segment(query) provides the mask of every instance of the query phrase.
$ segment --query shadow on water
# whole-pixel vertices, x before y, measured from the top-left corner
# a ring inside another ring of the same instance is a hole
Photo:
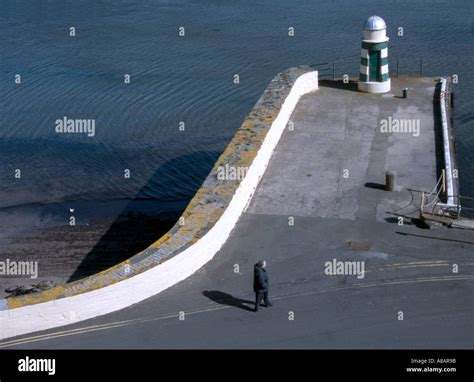
[[[133,256],[146,248],[173,227],[176,222],[209,173],[219,154],[218,152],[197,152],[176,158],[165,163],[159,168],[137,194],[125,207],[89,253],[84,258],[78,267],[68,280],[70,282],[83,278],[104,270]],[[159,211],[160,202],[169,201],[180,201],[174,211]]]
[[[204,291],[202,294],[214,302],[221,305],[225,305],[238,308],[249,311],[253,311],[253,308],[243,304],[251,304],[252,306],[256,303],[254,301],[246,300],[237,298],[227,293],[219,291]]]

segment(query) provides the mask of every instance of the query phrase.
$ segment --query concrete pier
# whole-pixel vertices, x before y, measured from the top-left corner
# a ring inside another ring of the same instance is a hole
[[[320,81],[320,91],[304,96],[301,100],[291,118],[295,126],[293,132],[287,130],[286,138],[277,149],[278,154],[273,156],[269,172],[273,167],[279,174],[264,180],[254,205],[254,212],[265,213],[273,208],[280,213],[326,218],[384,220],[393,216],[386,213],[393,210],[400,213],[419,208],[420,194],[410,190],[431,192],[439,176],[437,167],[441,163],[437,160],[435,122],[433,104],[437,80],[432,78],[399,78],[392,81],[392,92],[382,95],[357,92],[355,83],[345,84],[341,81]],[[385,173],[390,170],[397,172],[398,193],[387,193],[382,191],[385,187]],[[392,132],[395,121],[407,124],[406,132]],[[412,88],[409,99],[401,98],[404,87]],[[438,153],[438,157],[442,158],[442,153]]]
[[[474,241],[471,231],[442,228],[429,229],[418,220],[420,191],[432,191],[443,164],[438,132],[436,102],[437,78],[401,78],[393,79],[391,93],[376,95],[357,92],[355,83],[344,84],[339,81],[319,81],[319,89],[301,97],[245,212],[240,216],[226,243],[208,263],[190,277],[158,294],[128,308],[63,328],[42,332],[43,337],[22,336],[0,343],[0,347],[45,348],[363,348],[472,348],[474,334],[472,330],[474,279],[472,252]],[[270,279],[270,297],[275,305],[256,314],[252,312],[253,296],[252,286],[253,264],[260,259],[267,260]],[[363,274],[329,274],[327,266],[339,262],[363,264]],[[267,97],[265,102],[259,102],[252,113],[263,127],[268,112],[276,107]],[[393,192],[384,191],[386,170],[396,171],[398,188]],[[394,132],[395,120],[414,121],[409,132]],[[287,77],[281,75],[271,88],[285,93]],[[403,88],[410,88],[407,99],[402,98]],[[178,320],[179,311],[186,313],[186,320]],[[249,119],[242,126],[251,126]]]

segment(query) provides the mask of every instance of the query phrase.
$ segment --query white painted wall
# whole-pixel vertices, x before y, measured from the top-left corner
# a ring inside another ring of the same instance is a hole
[[[378,93],[385,93],[390,91],[391,89],[391,81],[390,77],[387,81],[379,82],[368,82],[358,81],[358,88],[359,90],[364,92],[377,94]]]
[[[363,39],[369,42],[381,42],[388,41],[388,39],[386,35],[386,29],[372,31],[374,30],[365,30],[364,28],[363,33]]]
[[[246,208],[253,194],[269,163],[272,154],[286,126],[299,99],[305,94],[318,89],[318,71],[313,71],[302,75],[296,80],[278,115],[272,124],[270,129],[245,177],[240,184],[227,208],[211,230],[206,235],[193,245],[174,257],[151,269],[121,282],[96,290],[78,295],[10,310],[0,311],[0,339],[6,338],[65,325],[110,313],[127,307],[159,293],[177,283],[187,278],[212,259],[226,241],[242,213]]]
[[[446,93],[446,78],[440,78],[441,85],[440,94],[440,104],[443,138],[444,158],[445,162],[446,182],[446,191],[448,196],[446,205],[449,207],[455,206],[453,194],[454,194],[453,177],[453,171],[451,159],[451,151],[449,134],[446,107],[445,97]]]

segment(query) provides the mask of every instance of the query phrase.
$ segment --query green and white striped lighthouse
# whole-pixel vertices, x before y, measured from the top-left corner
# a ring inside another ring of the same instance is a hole
[[[390,91],[391,85],[389,74],[388,59],[388,43],[389,39],[386,35],[386,23],[380,16],[372,16],[367,19],[364,26],[361,53],[361,60],[360,73],[358,87],[360,91],[371,93],[384,93]]]

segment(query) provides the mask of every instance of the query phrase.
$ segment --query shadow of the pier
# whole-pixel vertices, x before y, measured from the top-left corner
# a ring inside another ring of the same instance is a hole
[[[215,152],[202,151],[182,156],[164,163],[153,175],[141,189],[134,198],[130,200],[101,238],[85,256],[81,263],[70,277],[68,282],[74,281],[102,271],[129,258],[145,249],[172,228],[209,173],[219,154]],[[161,204],[168,201],[177,201],[175,210],[159,210]]]

